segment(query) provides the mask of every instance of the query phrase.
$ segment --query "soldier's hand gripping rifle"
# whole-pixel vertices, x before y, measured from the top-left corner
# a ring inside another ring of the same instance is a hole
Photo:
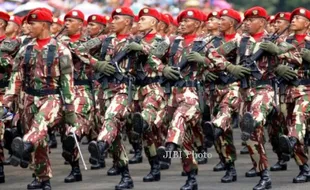
[[[244,59],[243,59],[239,65],[241,65],[250,69],[251,70],[251,74],[255,79],[260,80],[261,80],[262,76],[255,62],[262,58],[265,53],[266,52],[262,49],[257,50],[252,56],[247,57]],[[267,40],[273,42],[274,42],[285,32],[289,29],[290,25],[283,30],[283,31],[278,34],[275,34],[279,31],[277,31]],[[245,77],[241,79],[241,88],[249,88],[248,79],[249,78]]]
[[[194,45],[191,51],[193,52],[197,52],[199,53],[201,51],[217,37],[215,36],[213,36],[209,41],[204,44],[199,44],[194,42]],[[180,62],[177,66],[172,66],[172,68],[179,71],[180,72],[186,67],[188,63],[188,59],[184,56]],[[165,86],[165,92],[168,94],[172,93],[171,92],[171,85],[176,81],[172,81],[168,79],[164,79],[161,84]],[[179,76],[180,80],[182,77],[183,76]]]

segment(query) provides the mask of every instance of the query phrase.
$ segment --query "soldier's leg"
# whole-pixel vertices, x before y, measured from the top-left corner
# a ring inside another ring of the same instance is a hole
[[[194,141],[195,150],[197,153],[198,154],[206,154],[207,150],[207,149],[204,145],[204,136],[201,125],[200,123],[197,124],[199,125],[193,128]],[[208,162],[208,158],[206,157],[196,157],[196,160],[198,164],[206,164]]]
[[[270,188],[271,186],[271,180],[267,169],[268,167],[268,162],[264,145],[264,124],[266,120],[268,114],[272,111],[273,107],[273,101],[274,91],[265,89],[260,91],[253,97],[249,111],[243,115],[242,122],[241,120],[242,139],[247,141],[247,145],[249,149],[250,155],[252,159],[253,165],[259,173],[261,179],[258,184],[253,189]]]
[[[3,122],[1,120],[0,122],[0,183],[4,183],[5,182],[5,178],[3,164],[5,160],[4,159],[4,152],[2,144],[4,134],[5,126]]]
[[[187,180],[185,184],[181,188],[181,190],[194,189],[198,189],[198,185],[196,180],[196,176],[198,172],[198,165],[195,158],[195,154],[193,149],[194,137],[193,127],[192,126],[188,126],[185,132],[185,134],[183,142],[181,146],[180,145],[181,151],[181,155],[182,159],[183,169],[185,172],[187,176]],[[185,122],[184,125],[186,125]]]
[[[295,105],[294,110],[291,116],[291,123],[289,123],[289,131],[288,136],[284,135],[280,136],[280,147],[284,161],[288,161],[293,154],[294,158],[296,162],[299,167],[300,171],[299,175],[293,179],[293,183],[301,183],[305,182],[310,181],[310,169],[307,163],[308,159],[307,147],[304,142],[306,131],[306,121],[310,111],[310,106],[309,101],[310,95],[299,96],[295,101]]]

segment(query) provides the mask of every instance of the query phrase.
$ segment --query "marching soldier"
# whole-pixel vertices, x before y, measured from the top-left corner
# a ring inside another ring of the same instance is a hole
[[[226,169],[226,175],[220,180],[224,183],[232,182],[237,180],[237,176],[235,168],[234,163],[236,159],[236,149],[233,143],[233,133],[231,124],[232,122],[231,116],[238,111],[239,106],[241,102],[239,94],[239,83],[235,80],[231,80],[225,81],[220,77],[218,81],[215,81],[217,84],[215,88],[212,93],[212,98],[217,104],[218,109],[216,116],[212,120],[212,122],[206,122],[204,128],[211,129],[216,127],[216,132],[210,131],[205,132],[207,139],[214,143],[220,158],[220,163],[214,167],[214,171],[220,171]],[[236,31],[237,26],[241,23],[241,18],[240,14],[236,11],[232,9],[223,9],[218,13],[218,17],[220,17],[220,24],[219,29],[224,34],[220,37],[216,38],[212,41],[212,45],[216,48],[220,46],[222,42],[227,42],[236,40],[240,39],[240,35]],[[232,55],[225,55],[230,62],[235,63],[234,58],[228,58]],[[219,75],[223,75],[223,72],[219,74]]]
[[[290,42],[298,48],[302,57],[302,65],[298,61],[287,66],[282,64],[282,70],[294,68],[293,69],[297,71],[298,78],[283,78],[287,80],[287,86],[285,90],[285,101],[287,104],[287,112],[288,114],[287,119],[288,135],[282,135],[279,140],[280,150],[282,153],[282,157],[285,161],[289,161],[291,157],[294,157],[296,163],[299,167],[300,173],[293,179],[293,183],[302,183],[310,181],[310,170],[308,164],[308,157],[307,146],[304,141],[306,133],[306,126],[309,109],[307,109],[309,106],[309,84],[310,86],[309,77],[310,49],[310,38],[307,33],[307,31],[310,25],[310,11],[302,7],[294,10],[291,14],[290,20],[291,22],[291,30],[295,33],[287,38],[286,41]],[[297,84],[293,82],[297,80]]]
[[[50,30],[53,36],[57,35],[62,29],[64,25],[64,22],[58,18],[53,18],[53,22],[50,28]]]
[[[1,60],[1,69],[3,74],[0,80],[3,85],[0,89],[0,97],[2,101],[5,91],[5,83],[7,83],[9,76],[10,73],[8,69],[9,69],[12,60],[8,60],[7,58],[3,64]],[[5,181],[4,170],[3,166],[4,158],[4,154],[2,145],[4,132],[5,128],[5,123],[2,121],[0,121],[0,183],[4,183]],[[10,18],[10,17],[7,13],[3,12],[0,12],[0,44],[2,47],[2,43],[5,39],[6,38],[5,33],[8,22]],[[7,72],[7,75],[4,74]],[[0,114],[1,116],[4,114]]]
[[[1,109],[2,116],[6,107],[11,110],[14,97],[18,96],[21,90],[26,92],[24,100],[25,109],[21,118],[27,129],[29,129],[25,134],[23,138],[17,137],[12,141],[12,155],[11,163],[14,167],[19,165],[23,168],[27,168],[32,159],[35,164],[34,168],[35,174],[40,180],[40,183],[35,186],[29,184],[27,189],[40,188],[47,190],[51,190],[50,180],[52,173],[50,162],[48,155],[49,149],[46,141],[48,126],[52,126],[60,118],[57,118],[58,113],[62,111],[62,105],[66,106],[64,113],[65,122],[71,124],[75,123],[75,117],[73,102],[74,98],[73,83],[73,67],[71,57],[69,50],[50,36],[50,26],[52,22],[52,15],[44,11],[37,9],[31,11],[26,19],[30,26],[30,31],[29,35],[34,39],[28,45],[21,48],[15,60],[9,86],[6,92]]]

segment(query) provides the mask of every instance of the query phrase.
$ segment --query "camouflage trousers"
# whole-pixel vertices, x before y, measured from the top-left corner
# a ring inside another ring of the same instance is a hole
[[[252,114],[254,121],[255,131],[251,134],[250,139],[246,141],[247,146],[250,154],[253,165],[257,172],[263,171],[268,168],[268,162],[264,145],[264,125],[266,122],[267,117],[271,112],[275,106],[274,101],[274,91],[271,86],[267,86],[267,87],[255,89],[255,93],[250,92],[246,93],[251,96],[251,101],[245,101],[244,109],[248,109],[242,113],[248,112]],[[255,88],[251,88],[252,91]]]
[[[287,108],[288,116],[287,120],[288,132],[288,136],[297,138],[298,140],[297,144],[294,149],[294,158],[298,166],[305,164],[308,160],[308,155],[307,146],[304,141],[305,136],[307,131],[306,130],[307,118],[309,118],[310,108],[310,94],[306,94],[301,96],[295,98],[295,99],[294,103],[291,103],[287,104]]]
[[[228,163],[235,162],[237,154],[236,153],[236,149],[233,142],[233,132],[231,126],[232,121],[231,117],[233,113],[237,112],[241,102],[241,99],[239,95],[239,86],[235,83],[228,86],[227,85],[223,86],[219,86],[215,91],[216,102],[219,102],[217,106],[218,110],[216,116],[212,119],[212,123],[217,127],[223,128],[223,133],[220,138],[215,141],[215,148],[223,162]]]
[[[75,125],[73,126],[65,125],[66,129],[65,134],[65,136],[67,136],[71,133],[72,129],[72,128],[76,128],[75,133],[79,141],[81,139],[82,135],[87,134],[85,135],[89,134],[90,130],[92,127],[94,117],[93,113],[94,109],[93,108],[93,104],[91,96],[90,91],[85,91],[85,95],[78,93],[80,92],[76,92],[75,97],[74,104],[75,112],[77,116],[77,120]],[[77,146],[76,145],[71,153],[72,155],[72,160],[69,161],[77,161],[80,157]]]
[[[183,167],[184,171],[187,172],[199,168],[195,159],[195,155],[193,155],[194,137],[194,127],[197,127],[200,122],[201,118],[201,112],[199,106],[199,102],[197,93],[195,88],[191,87],[186,87],[184,88],[172,88],[172,93],[170,97],[168,102],[169,106],[175,105],[177,106],[173,115],[172,120],[168,129],[168,134],[166,143],[173,143],[177,145],[181,148],[181,152]]]
[[[49,149],[47,139],[48,126],[54,126],[56,122],[60,120],[59,115],[58,115],[61,109],[61,103],[60,98],[55,95],[47,97],[43,99],[39,99],[38,97],[35,97],[28,95],[25,96],[24,113],[21,119],[22,123],[26,124],[25,128],[26,130],[23,139],[26,142],[31,142],[34,146],[34,151],[32,156],[32,160],[33,164],[30,168],[34,169],[35,175],[39,178],[43,180],[48,179],[52,177],[52,173],[51,164],[49,158],[48,159]]]
[[[127,165],[128,165],[128,157],[126,152],[125,147],[122,141],[121,134],[125,125],[126,119],[126,117],[129,112],[127,104],[128,96],[127,94],[123,93],[117,93],[113,96],[111,100],[108,100],[110,103],[105,113],[104,118],[103,125],[97,139],[97,141],[104,141],[108,143],[112,148],[112,153],[114,160],[117,165],[121,167]]]
[[[0,166],[4,161],[4,150],[2,145],[3,143],[3,138],[5,127],[5,126],[4,122],[0,121]]]
[[[164,92],[160,85],[156,83],[155,83],[142,87],[139,88],[136,95],[139,97],[139,103],[141,110],[141,115],[143,119],[147,122],[149,127],[145,132],[144,130],[142,140],[143,138],[143,144],[146,155],[148,158],[153,157],[157,155],[156,150],[157,149],[156,144],[156,140],[161,137],[158,137],[158,136],[161,129],[157,127],[162,126],[162,122],[160,116],[165,107]]]

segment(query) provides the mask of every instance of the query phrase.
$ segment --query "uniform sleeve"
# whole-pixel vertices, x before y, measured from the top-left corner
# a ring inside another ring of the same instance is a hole
[[[60,73],[61,71],[60,80],[60,89],[63,96],[64,97],[62,97],[67,110],[70,111],[74,111],[74,103],[73,105],[74,97],[74,89],[73,64],[71,54],[68,48],[63,47],[63,50],[60,57]]]
[[[228,61],[227,61],[225,57],[219,53],[217,49],[213,48],[210,48],[207,54],[207,57],[206,61],[207,67],[209,70],[218,71],[222,71],[226,70],[226,67],[230,64],[232,64]]]
[[[292,46],[293,45],[286,43],[288,42],[280,42],[278,46],[284,53],[283,53],[279,55],[278,56],[279,59],[290,64],[296,65],[297,66],[301,66],[302,62],[302,58],[300,54],[300,53],[297,48]]]
[[[7,88],[6,89],[4,97],[2,103],[4,107],[12,108],[12,104],[14,100],[19,94],[21,89],[22,83],[21,73],[22,65],[22,56],[24,52],[22,49],[18,52],[18,53],[13,61],[13,66],[11,75],[9,79],[9,84]]]

